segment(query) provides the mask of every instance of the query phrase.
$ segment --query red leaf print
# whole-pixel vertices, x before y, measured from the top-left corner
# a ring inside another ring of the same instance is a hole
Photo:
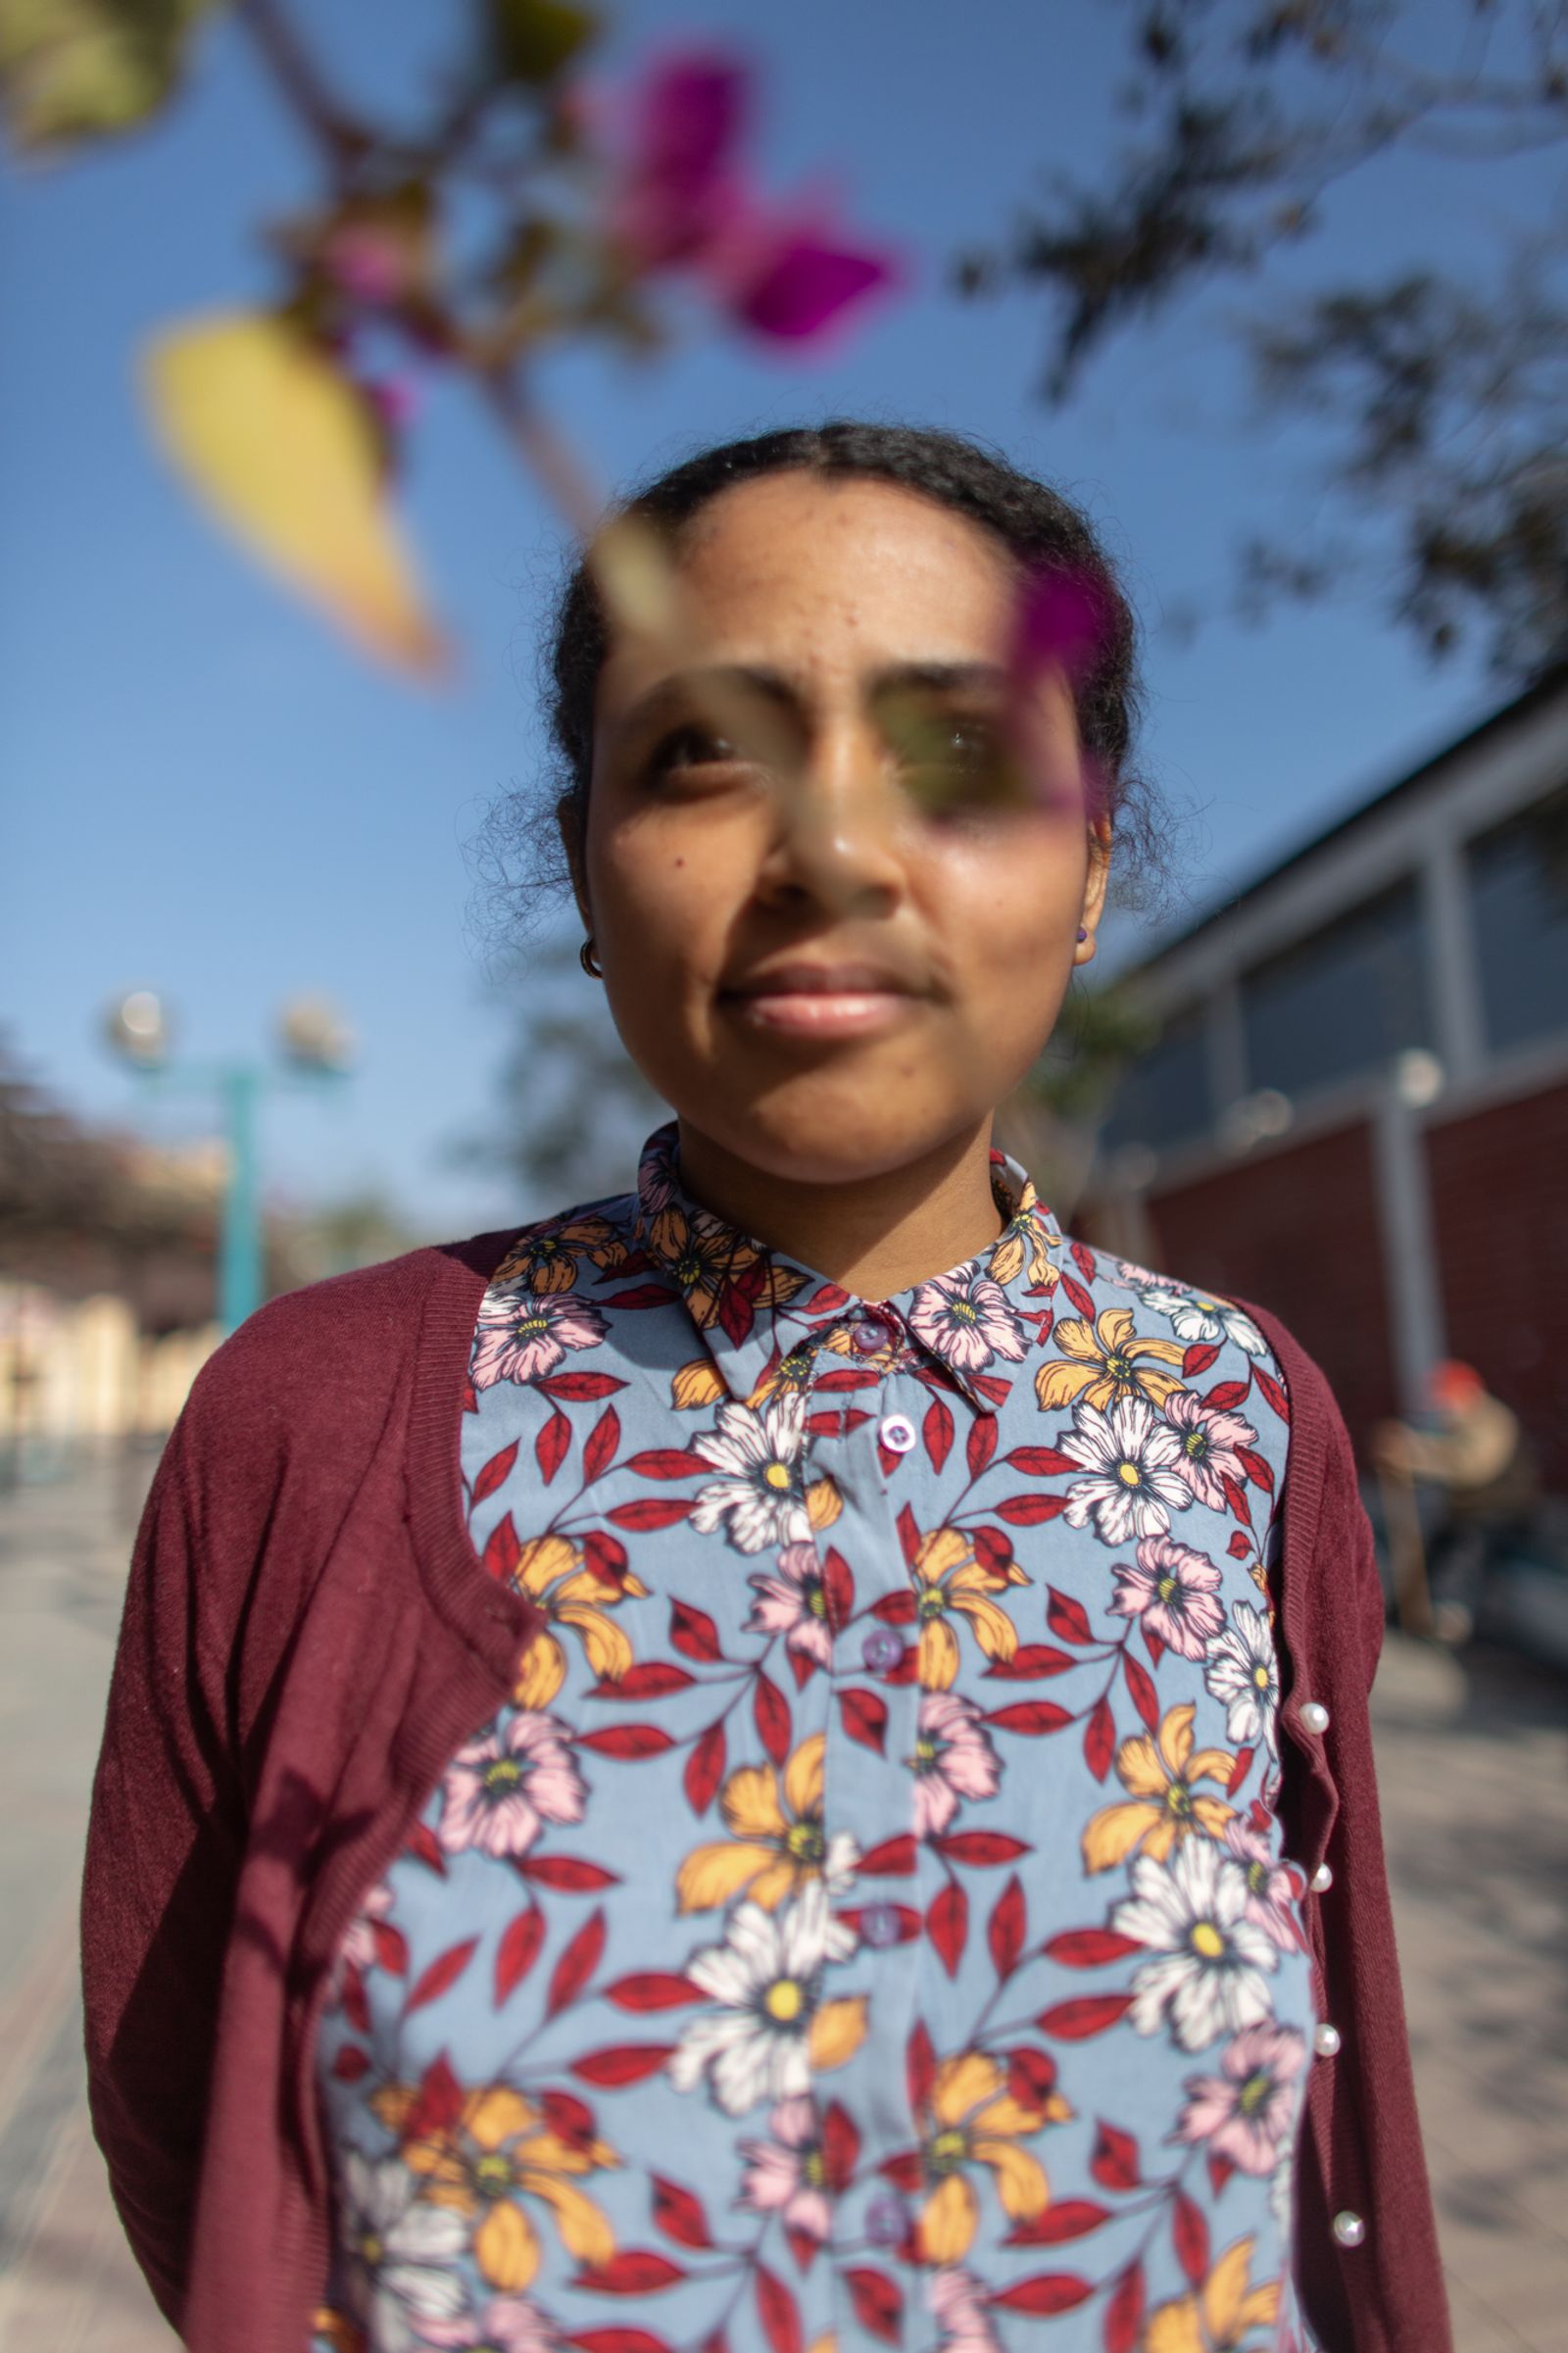
[[[706,1997],[685,1976],[674,1972],[633,1972],[605,1987],[605,1997],[620,2008],[641,2013],[664,2010],[701,2001]]]
[[[978,1480],[989,1466],[995,1453],[998,1442],[998,1422],[995,1414],[980,1414],[971,1422],[966,1442],[966,1461],[971,1480]]]
[[[1179,2187],[1175,2194],[1172,2213],[1172,2235],[1177,2258],[1189,2282],[1195,2286],[1201,2282],[1207,2273],[1209,2254],[1209,2232],[1203,2215],[1193,2199]]]
[[[1069,2311],[1084,2303],[1094,2291],[1091,2283],[1078,2276],[1067,2274],[1039,2274],[995,2294],[989,2299],[995,2307],[1041,2317]]]
[[[1243,1531],[1237,1530],[1230,1538],[1226,1549],[1230,1557],[1240,1560],[1250,1558],[1253,1549],[1252,1543]]]
[[[1103,1782],[1109,1769],[1115,1746],[1114,1719],[1107,1696],[1102,1694],[1094,1707],[1086,1725],[1084,1743],[1085,1759],[1097,1780]]]
[[[1205,2164],[1212,2190],[1216,2198],[1221,2194],[1235,2169],[1231,2160],[1210,2153]]]
[[[994,1507],[999,1517],[1011,1525],[1038,1525],[1054,1519],[1066,1510],[1069,1499],[1065,1495],[1018,1495],[999,1502]]]
[[[1254,1361],[1251,1367],[1252,1380],[1260,1391],[1276,1414],[1283,1421],[1289,1424],[1291,1417],[1288,1397],[1284,1387],[1267,1373]]]
[[[976,1528],[973,1533],[974,1551],[978,1563],[993,1577],[1005,1579],[1013,1558],[1011,1542],[1002,1530],[983,1525]]]
[[[1274,1491],[1274,1474],[1267,1460],[1252,1449],[1246,1447],[1237,1447],[1237,1454],[1251,1483],[1270,1494]]]
[[[1073,1720],[1069,1712],[1056,1704],[1041,1701],[1023,1701],[987,1713],[983,1721],[996,1728],[1028,1737],[1038,1737],[1057,1731]]]
[[[1142,2264],[1135,2262],[1121,2277],[1106,2308],[1103,2334],[1104,2353],[1133,2353],[1142,2333],[1145,2306],[1145,2285]]]
[[[870,1614],[883,1624],[904,1625],[913,1623],[917,1615],[917,1601],[913,1593],[906,1590],[882,1595],[871,1606]]]
[[[997,1408],[1005,1403],[1011,1393],[1012,1383],[1000,1377],[977,1372],[968,1375],[969,1388]],[[990,1445],[996,1445],[994,1436]],[[989,1461],[989,1448],[986,1456]]]
[[[1227,1474],[1221,1472],[1220,1477],[1227,1503],[1233,1515],[1249,1529],[1252,1526],[1250,1507],[1244,1489]]]
[[[1158,1731],[1159,1711],[1156,1691],[1152,1679],[1140,1662],[1124,1649],[1121,1655],[1124,1677],[1138,1713],[1150,1731]]]
[[[645,1497],[612,1507],[607,1516],[616,1527],[645,1532],[666,1528],[688,1519],[692,1506],[691,1499]]]
[[[1240,1405],[1249,1394],[1249,1383],[1238,1380],[1229,1380],[1216,1385],[1202,1397],[1201,1401],[1205,1408],[1214,1411],[1231,1411]]]
[[[371,2065],[368,2053],[354,2045],[344,2045],[337,2052],[332,2062],[331,2073],[335,2080],[351,2083],[361,2081]]]
[[[546,2005],[546,2016],[552,2016],[574,1999],[591,1978],[603,1954],[606,1940],[606,1925],[603,1911],[596,1909],[574,1935],[559,1958],[552,1976]]]
[[[907,2195],[921,2190],[926,2184],[924,2163],[918,2150],[910,2149],[883,2161],[877,2168],[879,2175]]]
[[[823,2168],[829,2186],[836,2191],[842,2191],[852,2180],[859,2156],[860,2135],[852,2118],[839,2102],[832,2101],[823,2115],[821,2137]]]
[[[1041,2032],[1059,2039],[1081,2040],[1106,2031],[1126,2013],[1134,1998],[1131,1992],[1066,2000],[1040,2014],[1035,2023]]]
[[[1190,1381],[1207,1371],[1216,1361],[1220,1353],[1220,1345],[1212,1343],[1195,1343],[1187,1348],[1182,1362],[1182,1379]]]
[[[612,1404],[602,1414],[585,1444],[583,1450],[585,1482],[592,1482],[603,1476],[612,1463],[620,1442],[621,1428],[618,1414]]]
[[[1053,1632],[1061,1640],[1077,1644],[1092,1644],[1096,1639],[1084,1607],[1075,1597],[1063,1594],[1052,1586],[1048,1591],[1048,1621]]]
[[[604,1699],[629,1700],[661,1697],[690,1688],[695,1680],[686,1670],[666,1661],[638,1662],[628,1669],[618,1682],[602,1682],[594,1687],[593,1696]]]
[[[606,1296],[605,1304],[615,1309],[637,1310],[669,1306],[675,1294],[663,1284],[651,1283],[633,1286]]]
[[[920,1913],[906,1906],[880,1907],[885,1916],[878,1925],[889,1932],[889,1941],[906,1942],[923,1934],[923,1922]],[[858,1936],[863,1936],[866,1913],[861,1909],[851,1907],[843,1910],[837,1915],[854,1928]],[[885,1918],[891,1913],[891,1923]]]
[[[502,1486],[514,1467],[519,1447],[519,1441],[514,1441],[493,1456],[481,1467],[474,1479],[471,1492],[471,1501],[475,1504],[486,1499]]]
[[[525,1879],[560,1892],[584,1893],[598,1891],[619,1883],[616,1875],[602,1867],[573,1856],[548,1855],[522,1857],[515,1866]]]
[[[842,1629],[853,1616],[855,1605],[855,1585],[852,1571],[843,1556],[835,1547],[828,1546],[823,1556],[822,1569],[823,1593],[830,1627],[835,1631]],[[909,1598],[912,1614],[913,1600],[912,1594]]]
[[[417,1822],[411,1829],[404,1841],[404,1851],[426,1865],[440,1876],[446,1877],[446,1862],[432,1830],[422,1822]]]
[[[403,2120],[402,2132],[406,2142],[436,2135],[450,2131],[457,2123],[462,2113],[464,2094],[444,2049],[425,2071],[420,2080],[415,2101]]]
[[[925,1449],[934,1468],[939,1472],[943,1469],[955,1440],[955,1427],[953,1415],[947,1403],[940,1397],[933,1397],[923,1418],[922,1433]]]
[[[1133,2190],[1142,2185],[1141,2162],[1138,2143],[1134,2135],[1102,2120],[1098,2122],[1096,2142],[1089,2170],[1102,2187],[1117,2191]]]
[[[1097,1279],[1099,1268],[1094,1254],[1082,1242],[1074,1241],[1071,1246],[1070,1254],[1086,1282],[1091,1284]]]
[[[405,2006],[406,2015],[437,1998],[449,1988],[463,1973],[480,1940],[475,1936],[450,1947],[427,1966],[421,1974],[408,1996]]]
[[[510,1582],[520,1555],[521,1545],[510,1512],[504,1515],[486,1542],[482,1556],[482,1564],[487,1573],[498,1582]]]
[[[1017,1859],[1031,1850],[1028,1843],[1005,1834],[983,1831],[954,1833],[931,1842],[945,1858],[969,1866],[984,1867],[1001,1865]]]
[[[1079,1475],[1083,1467],[1070,1456],[1049,1447],[1022,1446],[1010,1449],[1004,1457],[1006,1463],[1030,1476]]]
[[[776,1687],[763,1671],[758,1670],[756,1677],[754,1699],[754,1714],[759,1736],[765,1752],[775,1766],[783,1766],[790,1747],[791,1720],[789,1706]]]
[[[950,1883],[939,1891],[930,1904],[926,1916],[927,1935],[950,1977],[956,1977],[966,1943],[968,1904],[963,1888],[956,1883]]]
[[[875,1876],[910,1876],[915,1868],[915,1841],[912,1834],[899,1834],[875,1846],[862,1855],[857,1868],[860,1874]]]
[[[679,1600],[672,1600],[670,1610],[670,1641],[686,1656],[705,1663],[720,1663],[723,1656],[714,1620],[708,1613]]]
[[[1095,1304],[1091,1293],[1063,1268],[1061,1287],[1077,1315],[1092,1322],[1095,1316]]]
[[[569,2063],[570,2072],[581,2080],[602,2087],[615,2088],[642,2081],[664,2067],[675,2045],[609,2045]]]
[[[570,1448],[572,1432],[569,1418],[557,1407],[538,1432],[535,1442],[536,1458],[543,1481],[547,1485],[553,1482]]]
[[[985,1672],[989,1678],[1004,1680],[1026,1680],[1043,1679],[1071,1669],[1077,1662],[1066,1652],[1046,1644],[1021,1644],[1010,1659],[999,1659],[990,1663]]]
[[[882,1754],[889,1713],[886,1703],[878,1694],[860,1688],[839,1691],[838,1697],[844,1729],[850,1739]]]
[[[586,1567],[600,1582],[616,1589],[622,1586],[629,1564],[625,1548],[618,1540],[602,1531],[593,1531],[584,1539],[584,1558]]]
[[[636,1760],[662,1753],[675,1745],[672,1736],[657,1726],[641,1724],[611,1727],[576,1736],[576,1746],[591,1752],[622,1760]]]
[[[1051,2054],[1036,2046],[1022,2045],[1007,2053],[1007,2085],[1009,2094],[1023,2105],[1043,2110],[1057,2081],[1057,2066]]]
[[[357,1965],[350,1964],[345,1971],[342,1989],[342,2008],[350,2026],[357,2033],[368,2034],[372,2032],[367,1991],[362,1971]]]
[[[601,2293],[629,2294],[658,2292],[688,2277],[683,2269],[655,2251],[643,2249],[620,2249],[605,2266],[584,2268],[575,2283]]]
[[[897,1527],[903,1555],[906,1566],[913,1566],[921,1541],[921,1534],[908,1504],[901,1506],[897,1519]]]
[[[372,1927],[372,1936],[377,1964],[387,1973],[400,1976],[406,1973],[409,1959],[407,1942],[401,1931],[388,1922],[375,1922]]]
[[[710,1804],[723,1775],[726,1759],[726,1739],[723,1721],[719,1719],[707,1728],[695,1743],[683,1774],[683,1786],[688,1802],[695,1814],[702,1816]]]
[[[1250,1767],[1254,1752],[1251,1747],[1245,1747],[1237,1751],[1227,1786],[1227,1795],[1233,1795],[1243,1784]]]
[[[497,1948],[494,1969],[495,2006],[501,2007],[533,1966],[543,1943],[546,1926],[544,1914],[536,1904],[531,1904],[513,1919],[503,1934]]]
[[[651,2179],[653,2197],[653,2219],[656,2227],[678,2243],[691,2248],[708,2249],[712,2243],[704,2206],[692,2191],[655,2174]]]
[[[988,1947],[998,1978],[1004,1980],[1011,1975],[1021,1954],[1026,1932],[1026,1907],[1021,1886],[1014,1874],[1008,1880],[991,1914],[987,1930]]]
[[[857,2317],[868,2334],[894,2344],[900,2342],[903,2308],[903,2294],[894,2281],[881,2273],[867,2269],[851,2268],[844,2276]]]
[[[1058,1934],[1043,1947],[1044,1955],[1061,1966],[1084,1968],[1103,1966],[1143,1949],[1135,1940],[1108,1929],[1092,1929]]]
[[[607,1374],[580,1372],[566,1372],[542,1377],[533,1385],[542,1393],[552,1397],[571,1402],[589,1402],[602,1400],[627,1387],[626,1381]]]
[[[1156,1669],[1166,1650],[1166,1645],[1162,1638],[1150,1627],[1147,1618],[1141,1620],[1142,1635],[1152,1663]]]
[[[756,2266],[756,2294],[760,2318],[771,2353],[802,2353],[803,2337],[798,2310],[793,2296],[780,2280],[761,2264]]]
[[[583,2331],[564,2340],[578,2353],[671,2353],[664,2339],[639,2328],[611,2327]],[[662,1296],[667,1303],[668,1294]]]
[[[689,1478],[710,1468],[698,1455],[683,1449],[658,1448],[637,1452],[629,1458],[626,1468],[644,1480],[670,1481]]]
[[[1087,2235],[1111,2219],[1111,2210],[1092,2201],[1080,2199],[1065,2199],[1053,2204],[1032,2221],[1015,2225],[1006,2234],[1005,2243],[1012,2246],[1027,2246],[1062,2243]]]
[[[936,2057],[929,2033],[923,2021],[917,2021],[906,2041],[906,2068],[907,2097],[911,2111],[917,2114],[927,2105],[936,2075]]]

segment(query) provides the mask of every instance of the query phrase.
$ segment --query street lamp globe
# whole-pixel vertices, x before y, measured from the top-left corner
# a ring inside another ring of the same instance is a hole
[[[105,1017],[106,1036],[114,1051],[141,1067],[156,1067],[167,1058],[170,1042],[170,1024],[166,1006],[158,995],[151,990],[139,989],[126,994],[110,1007]]]

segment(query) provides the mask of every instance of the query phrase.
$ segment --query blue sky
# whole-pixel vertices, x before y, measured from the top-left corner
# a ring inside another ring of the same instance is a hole
[[[563,548],[561,527],[456,386],[433,387],[406,482],[408,516],[438,605],[466,649],[461,682],[433,696],[370,670],[232,554],[166,474],[142,431],[130,378],[135,342],[156,324],[270,289],[253,224],[297,206],[311,187],[307,162],[232,31],[219,28],[186,99],[154,130],[71,168],[9,176],[0,268],[6,350],[0,392],[0,1020],[45,1083],[78,1112],[176,1134],[194,1111],[149,1110],[99,1043],[103,1005],[134,985],[165,992],[192,1055],[262,1052],[279,1002],[306,987],[336,998],[362,1041],[353,1084],[309,1101],[280,1098],[267,1111],[269,1181],[301,1201],[379,1186],[420,1229],[458,1231],[540,1208],[462,1151],[494,1120],[508,1023],[489,992],[466,849],[491,796],[536,771],[533,647]],[[1218,618],[1187,644],[1164,614],[1227,579],[1230,549],[1251,523],[1309,527],[1318,513],[1306,437],[1241,431],[1242,383],[1216,329],[1226,294],[1108,356],[1064,417],[1034,401],[1043,335],[1027,299],[961,307],[941,283],[952,251],[1004,229],[1015,200],[1046,165],[1087,166],[1107,137],[1121,11],[1090,1],[796,0],[787,13],[721,0],[675,10],[642,4],[618,10],[607,71],[679,32],[739,40],[765,71],[761,169],[774,188],[827,176],[858,225],[906,252],[914,283],[820,363],[790,363],[704,332],[650,368],[593,353],[552,363],[541,387],[606,483],[621,482],[700,441],[839,411],[910,417],[980,432],[1088,502],[1121,555],[1150,630],[1147,763],[1200,816],[1185,883],[1197,905],[1270,859],[1491,705],[1494,693],[1472,663],[1432,671],[1365,599],[1281,618],[1259,633]],[[1292,269],[1301,285],[1347,266],[1371,271],[1481,234],[1475,191],[1438,166],[1408,164],[1352,186]],[[432,0],[317,0],[305,13],[351,83],[382,96],[409,89],[458,13]],[[1532,193],[1519,175],[1485,196],[1497,210]]]

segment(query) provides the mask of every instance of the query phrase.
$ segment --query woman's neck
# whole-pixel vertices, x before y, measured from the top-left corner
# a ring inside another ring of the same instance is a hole
[[[917,1160],[879,1174],[841,1182],[811,1182],[775,1174],[744,1161],[683,1120],[679,1123],[681,1179],[690,1196],[741,1230],[863,1299],[887,1299],[970,1260],[997,1240],[1002,1223],[991,1188],[989,1124],[973,1134],[949,1141]]]

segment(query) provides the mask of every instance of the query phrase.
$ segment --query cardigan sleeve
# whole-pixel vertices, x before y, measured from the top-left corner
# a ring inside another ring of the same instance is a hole
[[[92,1800],[83,1880],[82,1963],[88,2090],[92,2120],[123,2227],[162,2312],[179,2326],[224,1958],[243,1839],[243,1808],[226,1717],[224,1662],[204,1629],[202,1509],[191,1467],[190,1408],[168,1446],[146,1507],[133,1556]]]

